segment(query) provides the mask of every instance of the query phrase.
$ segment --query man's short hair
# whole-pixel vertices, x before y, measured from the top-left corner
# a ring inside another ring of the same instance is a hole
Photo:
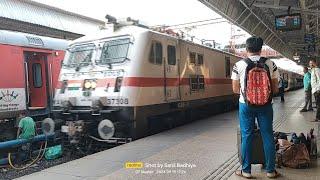
[[[25,116],[27,116],[28,115],[28,111],[24,110],[23,109],[20,113],[20,115]]]
[[[253,36],[249,38],[246,41],[246,47],[248,52],[252,53],[256,53],[260,51],[261,51],[263,44],[263,39],[260,37]]]

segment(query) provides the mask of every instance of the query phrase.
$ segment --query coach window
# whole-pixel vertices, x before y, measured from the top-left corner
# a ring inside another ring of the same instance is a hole
[[[196,62],[196,53],[192,52],[190,52],[189,55],[189,60],[190,64],[195,64]]]
[[[33,73],[33,84],[35,88],[39,88],[42,87],[42,73],[41,64],[37,63],[36,63],[35,64],[34,63],[32,67]]]
[[[231,76],[230,61],[230,57],[225,57],[225,75],[227,78]]]
[[[162,64],[162,60],[163,56],[162,51],[162,44],[159,42],[153,41],[155,42],[152,42],[151,48],[150,50],[149,61],[154,64]]]
[[[204,88],[204,83],[205,85],[204,80],[204,76],[203,75],[199,75],[198,78],[198,88],[199,90],[203,90]]]
[[[204,58],[203,54],[197,54],[197,58],[198,56],[197,61],[198,66],[199,65],[203,65],[203,56]]]
[[[169,45],[167,46],[167,50],[168,64],[171,65],[176,65],[176,47],[174,46]]]
[[[190,79],[189,77],[190,83],[190,90],[193,91],[197,91],[198,89],[198,79],[196,75],[190,75]]]
[[[287,73],[283,73],[283,78],[284,80],[288,80],[289,78],[288,79],[288,74]]]

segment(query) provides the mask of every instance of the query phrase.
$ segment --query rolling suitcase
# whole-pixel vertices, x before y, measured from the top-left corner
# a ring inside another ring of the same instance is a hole
[[[265,164],[265,159],[263,145],[262,137],[259,129],[255,129],[254,131],[254,135],[252,145],[252,149],[251,164]],[[242,160],[241,155],[242,154],[241,149],[241,135],[240,128],[238,128],[237,131],[237,142],[238,152],[238,156],[240,163],[241,164],[242,164]]]

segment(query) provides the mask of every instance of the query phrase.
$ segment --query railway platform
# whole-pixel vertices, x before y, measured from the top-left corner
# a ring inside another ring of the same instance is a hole
[[[237,180],[241,178],[235,176],[234,171],[240,167],[239,161],[237,156],[236,137],[236,130],[238,126],[237,111],[233,111],[201,120],[170,130],[141,139],[119,146],[73,161],[63,164],[26,176],[19,178],[25,180],[44,180],[69,179],[73,180],[84,179],[88,180],[95,179],[119,180],[126,179],[157,179],[161,180],[182,179],[188,180],[201,179],[228,179]],[[320,135],[320,123],[311,122],[315,116],[315,112],[300,113],[299,111],[303,104],[304,98],[303,89],[286,93],[286,103],[280,103],[280,99],[275,98],[274,103],[274,127],[275,131],[294,132],[298,133],[302,132],[307,133],[311,128],[315,128],[316,135]],[[280,179],[320,179],[320,160],[315,160],[309,169],[296,169],[282,168],[277,170],[283,175]],[[259,166],[254,166],[254,170],[253,175],[260,179],[267,179]],[[318,136],[318,147],[320,145]]]

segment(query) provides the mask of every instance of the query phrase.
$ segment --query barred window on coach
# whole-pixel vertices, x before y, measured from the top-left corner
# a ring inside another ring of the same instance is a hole
[[[161,42],[155,41],[153,41],[150,49],[149,60],[151,63],[156,64],[162,64],[163,53],[162,50],[162,46]]]
[[[205,89],[205,87],[204,76],[202,75],[198,75],[198,89],[201,90]]]
[[[170,45],[167,46],[167,50],[168,64],[171,65],[176,65],[176,47],[171,45]]]
[[[191,84],[189,84],[191,92],[199,90],[198,89],[198,80],[197,75],[190,75],[189,79],[189,83]]]
[[[196,64],[196,53],[194,52],[190,52],[189,55],[189,60],[190,64]]]
[[[190,78],[190,88],[191,92],[199,91],[200,90],[204,90],[205,88],[205,84],[204,75],[190,75],[189,80]]]
[[[197,54],[197,65],[203,65],[204,61],[203,63],[204,59],[204,58],[203,54]]]

